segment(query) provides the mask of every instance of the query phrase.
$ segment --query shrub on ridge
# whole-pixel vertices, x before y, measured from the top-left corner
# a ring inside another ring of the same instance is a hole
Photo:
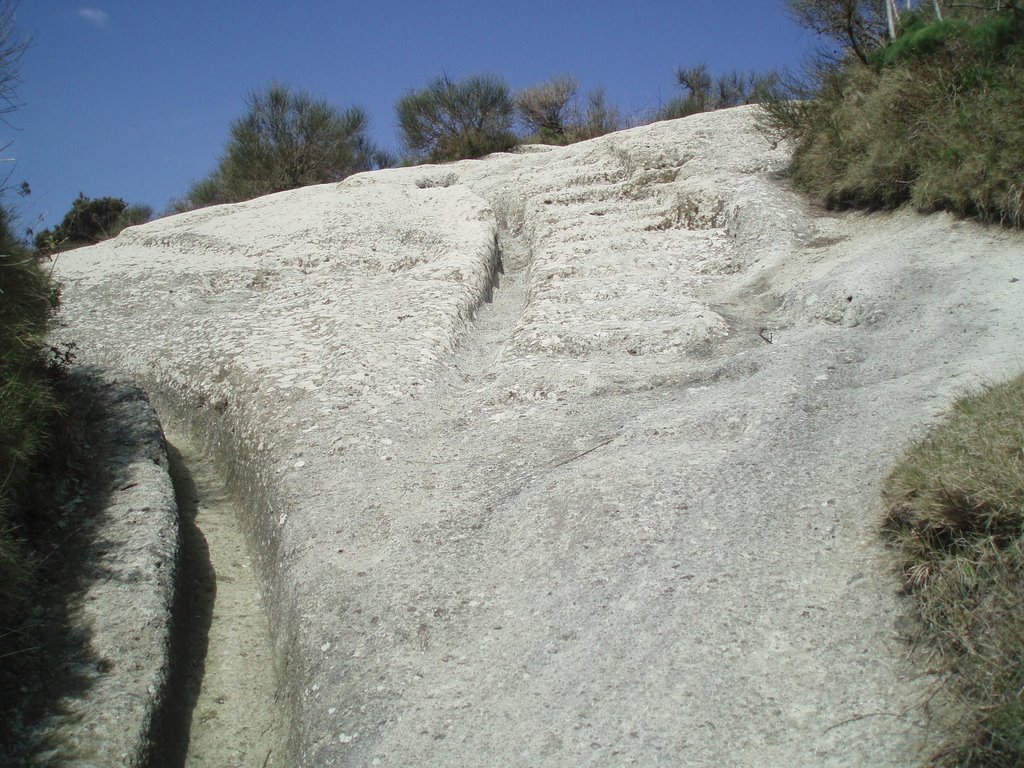
[[[421,90],[410,92],[396,103],[396,111],[402,143],[412,157],[420,161],[439,162],[481,157],[496,151],[506,151],[519,143],[511,128],[515,104],[505,80],[489,75],[474,75],[456,83],[446,76],[436,78]]]

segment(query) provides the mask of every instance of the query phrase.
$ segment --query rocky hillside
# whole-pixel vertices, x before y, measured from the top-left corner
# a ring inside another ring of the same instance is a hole
[[[81,359],[126,373],[149,391],[163,418],[182,424],[212,449],[249,512],[244,525],[261,569],[290,734],[290,765],[714,766],[911,766],[929,732],[922,704],[933,680],[907,661],[894,624],[902,613],[888,555],[876,541],[878,483],[895,458],[967,386],[1006,377],[1020,368],[1024,315],[1022,234],[912,213],[829,215],[810,209],[779,177],[788,156],[756,133],[751,109],[741,108],[643,127],[564,148],[532,147],[478,161],[391,170],[160,220],[58,258],[56,273],[65,286],[60,336],[77,341]]]

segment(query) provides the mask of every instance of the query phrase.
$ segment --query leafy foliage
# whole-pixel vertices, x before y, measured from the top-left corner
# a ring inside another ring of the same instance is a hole
[[[58,291],[14,230],[14,216],[2,197],[7,188],[0,189],[0,660],[7,654],[9,629],[20,620],[30,594],[35,559],[24,535],[25,527],[40,510],[39,498],[42,491],[36,472],[39,460],[51,447],[50,431],[60,409],[47,368],[44,340],[49,319],[57,304]],[[20,60],[29,43],[18,36],[14,23],[15,3],[0,0],[0,116],[13,111],[19,106],[14,90],[19,83]],[[22,194],[28,194],[28,184],[21,184]]]
[[[223,191],[223,183],[218,169],[206,177],[192,184],[184,196],[172,202],[170,206],[170,213],[178,213],[219,204],[229,201]]]
[[[396,110],[401,138],[406,150],[416,159],[438,162],[481,157],[492,152],[508,150],[518,143],[512,131],[514,104],[508,85],[500,77],[476,75],[455,83],[446,76],[435,78],[423,89],[411,92],[398,101]]]
[[[37,251],[43,255],[82,246],[94,244],[115,236],[126,227],[148,222],[153,214],[151,207],[140,205],[129,206],[122,198],[107,197],[91,199],[80,193],[59,225],[52,230],[44,230],[36,235],[35,244]]]
[[[315,98],[304,91],[293,92],[281,83],[272,84],[248,95],[246,113],[231,124],[227,145],[217,167],[209,176],[194,184],[177,208],[183,210],[215,204],[237,202],[272,193],[314,184],[338,181],[352,174],[388,164],[390,159],[373,145],[367,134],[369,119],[364,109],[355,106],[339,111],[323,99]]]
[[[17,532],[31,515],[36,491],[33,484],[35,463],[49,445],[50,427],[59,407],[46,372],[44,336],[49,318],[56,305],[56,291],[50,285],[48,276],[31,256],[23,252],[0,255],[0,628],[20,611],[31,572],[31,556]],[[4,224],[0,236],[9,241],[13,235]]]

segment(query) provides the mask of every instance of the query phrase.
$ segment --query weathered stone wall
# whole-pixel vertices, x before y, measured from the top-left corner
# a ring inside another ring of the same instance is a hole
[[[137,386],[95,369],[76,367],[65,387],[75,412],[68,419],[82,444],[68,454],[71,465],[61,509],[54,511],[50,547],[42,551],[41,578],[32,619],[23,628],[28,660],[21,670],[17,711],[3,713],[5,738],[0,745],[0,763],[6,765],[147,766],[153,739],[152,724],[168,683],[180,544],[177,511],[161,424],[145,395]]]

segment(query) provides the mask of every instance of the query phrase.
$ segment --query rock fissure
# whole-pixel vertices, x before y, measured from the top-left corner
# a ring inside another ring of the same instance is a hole
[[[181,520],[182,538],[179,594],[172,631],[171,659],[168,680],[147,765],[227,768],[259,765],[268,768],[287,765],[283,747],[284,723],[277,696],[276,670],[260,585],[246,539],[240,528],[241,511],[210,459],[194,447],[186,436],[169,431],[167,437],[171,471]]]

